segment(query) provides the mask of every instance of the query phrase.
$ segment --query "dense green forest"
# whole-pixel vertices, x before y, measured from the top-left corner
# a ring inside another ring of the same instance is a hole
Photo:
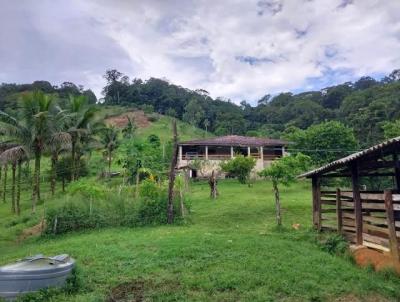
[[[353,128],[356,137],[361,147],[368,146],[384,139],[384,128],[391,128],[386,122],[395,121],[400,118],[400,70],[396,70],[379,81],[367,76],[356,81],[325,88],[319,91],[311,91],[295,94],[289,92],[281,93],[273,97],[267,94],[258,101],[256,106],[252,106],[246,101],[242,101],[239,106],[228,100],[212,99],[206,90],[190,90],[171,84],[166,81],[154,78],[144,81],[137,79],[130,81],[128,77],[115,70],[108,70],[106,74],[107,84],[103,91],[105,104],[134,105],[150,106],[160,113],[175,116],[203,129],[207,128],[218,135],[229,134],[236,134],[259,135],[274,137],[280,137],[288,128],[297,127],[301,129],[306,129],[312,125],[331,120],[335,120]]]
[[[146,81],[139,79],[130,80],[129,77],[115,70],[107,70],[105,76],[107,83],[103,90],[104,99],[99,100],[98,104],[111,105],[134,106],[158,113],[175,117],[198,127],[219,135],[234,134],[240,134],[256,136],[283,137],[297,129],[306,129],[311,126],[330,121],[337,121],[351,128],[356,138],[359,147],[365,147],[376,143],[386,138],[400,134],[400,70],[395,70],[383,79],[377,80],[367,76],[361,78],[355,82],[348,82],[338,85],[325,88],[319,91],[310,91],[297,94],[285,92],[272,96],[267,94],[258,101],[256,106],[251,106],[245,99],[238,105],[227,99],[214,99],[210,97],[208,92],[202,89],[190,90],[170,83],[166,80],[151,78]],[[63,83],[60,87],[54,86],[45,81],[38,81],[31,84],[18,85],[14,84],[0,84],[0,110],[11,110],[16,108],[18,99],[22,91],[40,90],[44,92],[57,94],[60,101],[67,100],[69,95],[86,95],[91,103],[96,103],[97,99],[91,90],[86,90],[69,82]]]

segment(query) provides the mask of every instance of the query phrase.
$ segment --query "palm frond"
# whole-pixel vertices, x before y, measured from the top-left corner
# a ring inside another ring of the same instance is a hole
[[[13,147],[6,150],[0,154],[0,162],[3,164],[12,163],[16,163],[19,161],[25,160],[27,157],[28,153],[24,147],[19,145]]]

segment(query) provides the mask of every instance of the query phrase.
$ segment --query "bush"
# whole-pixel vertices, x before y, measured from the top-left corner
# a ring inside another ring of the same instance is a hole
[[[155,113],[150,114],[148,116],[148,120],[151,122],[155,122],[159,120],[159,115]]]
[[[331,254],[341,255],[345,254],[348,248],[348,242],[340,235],[335,233],[333,234],[328,234],[323,241],[320,242],[321,249]]]
[[[240,183],[245,184],[249,177],[251,172],[254,167],[256,163],[255,159],[250,157],[245,157],[242,155],[237,155],[235,158],[221,164],[221,169],[225,172],[229,174],[230,176],[237,177]]]
[[[73,195],[68,196],[63,200],[57,201],[59,206],[47,210],[46,217],[46,228],[45,233],[57,235],[75,231],[108,227],[114,227],[123,226],[132,227],[150,225],[166,224],[167,202],[167,195],[165,186],[160,186],[155,182],[151,180],[146,180],[141,183],[140,190],[140,197],[137,201],[132,199],[132,190],[127,189],[102,191],[100,185],[95,185],[90,183],[83,185],[80,181],[75,183],[69,188],[68,193]],[[177,203],[175,209],[177,219],[179,219],[180,211]]]
[[[46,227],[45,234],[61,234],[74,231],[110,226],[114,224],[107,218],[107,213],[96,207],[92,209],[88,206],[82,203],[72,202],[67,202],[62,206],[57,208],[49,209],[46,214]]]
[[[154,112],[154,108],[153,105],[148,104],[144,104],[140,106],[140,110],[141,109],[145,112],[143,113],[149,114]]]
[[[71,157],[63,157],[57,161],[56,168],[57,180],[62,181],[71,181],[71,172],[72,162]],[[84,159],[80,159],[79,168],[79,177],[83,177],[88,175],[88,168],[85,160]]]
[[[140,200],[138,206],[136,216],[136,225],[144,226],[145,225],[156,225],[163,224],[167,223],[167,215],[166,217],[167,209],[167,202],[165,198],[152,199],[144,197]]]

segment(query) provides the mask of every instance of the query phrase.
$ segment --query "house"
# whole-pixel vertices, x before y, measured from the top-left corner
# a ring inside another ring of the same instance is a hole
[[[191,177],[205,177],[211,174],[212,170],[218,170],[221,162],[227,160],[234,158],[236,154],[241,154],[245,156],[250,156],[256,159],[256,165],[253,172],[260,171],[285,154],[285,147],[289,143],[283,140],[232,135],[226,136],[180,142],[179,147],[177,168],[188,168]]]
[[[302,175],[312,180],[313,225],[319,230],[335,230],[360,248],[366,247],[375,251],[380,251],[382,255],[390,253],[395,262],[399,264],[400,208],[400,163],[398,155],[400,151],[400,136],[372,147],[332,162]],[[333,190],[328,188],[321,189],[322,184],[326,185],[334,179],[339,179],[341,184],[350,188],[337,188]]]

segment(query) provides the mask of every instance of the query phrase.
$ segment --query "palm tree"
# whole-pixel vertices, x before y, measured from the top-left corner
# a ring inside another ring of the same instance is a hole
[[[50,152],[51,162],[51,192],[53,196],[55,193],[56,182],[57,174],[57,164],[59,157],[61,153],[71,149],[71,136],[69,133],[65,132],[57,132],[51,137],[49,146],[48,147]]]
[[[79,175],[77,167],[78,163],[80,160],[80,151],[84,137],[90,135],[92,128],[92,123],[94,120],[95,114],[97,110],[94,106],[89,106],[87,101],[87,97],[83,95],[78,96],[70,96],[70,100],[69,104],[68,113],[69,118],[68,119],[66,131],[70,134],[71,138],[71,180],[75,180]]]
[[[11,196],[12,212],[20,215],[20,209],[21,175],[21,171],[22,163],[27,157],[27,153],[23,146],[17,146],[8,149],[0,154],[0,162],[7,164],[11,164],[12,172]],[[18,167],[17,177],[16,175],[16,171]]]
[[[6,199],[7,183],[8,166],[5,164],[3,164],[2,167],[4,171],[3,182],[3,196],[2,194],[3,203],[6,203]]]
[[[210,125],[210,121],[207,119],[204,120],[204,125],[206,133],[205,132],[206,136],[208,132],[208,128]]]
[[[3,203],[6,203],[6,197],[7,181],[7,177],[8,167],[6,163],[1,163],[1,160],[0,163],[0,178],[1,180],[2,172],[4,169],[3,184],[3,188],[2,195]],[[0,154],[1,154],[8,149],[12,148],[16,146],[16,144],[11,143],[8,141],[0,143]]]
[[[55,115],[53,110],[54,96],[47,95],[40,91],[31,92],[23,94],[22,99],[22,105],[21,116],[14,117],[4,112],[0,111],[0,123],[6,136],[23,147],[33,156],[34,162],[34,170],[32,194],[32,212],[35,211],[37,199],[40,199],[40,179],[41,159],[45,148],[49,141],[49,139],[55,131]]]
[[[132,138],[134,136],[134,132],[135,132],[137,127],[136,126],[135,121],[134,123],[134,118],[132,117],[127,116],[128,123],[127,124],[122,130],[122,131],[124,138]]]
[[[111,174],[112,154],[114,150],[118,147],[119,142],[118,138],[119,130],[113,126],[109,126],[109,127],[104,128],[101,133],[101,142],[106,150],[106,153],[108,161],[108,171],[109,177]]]

